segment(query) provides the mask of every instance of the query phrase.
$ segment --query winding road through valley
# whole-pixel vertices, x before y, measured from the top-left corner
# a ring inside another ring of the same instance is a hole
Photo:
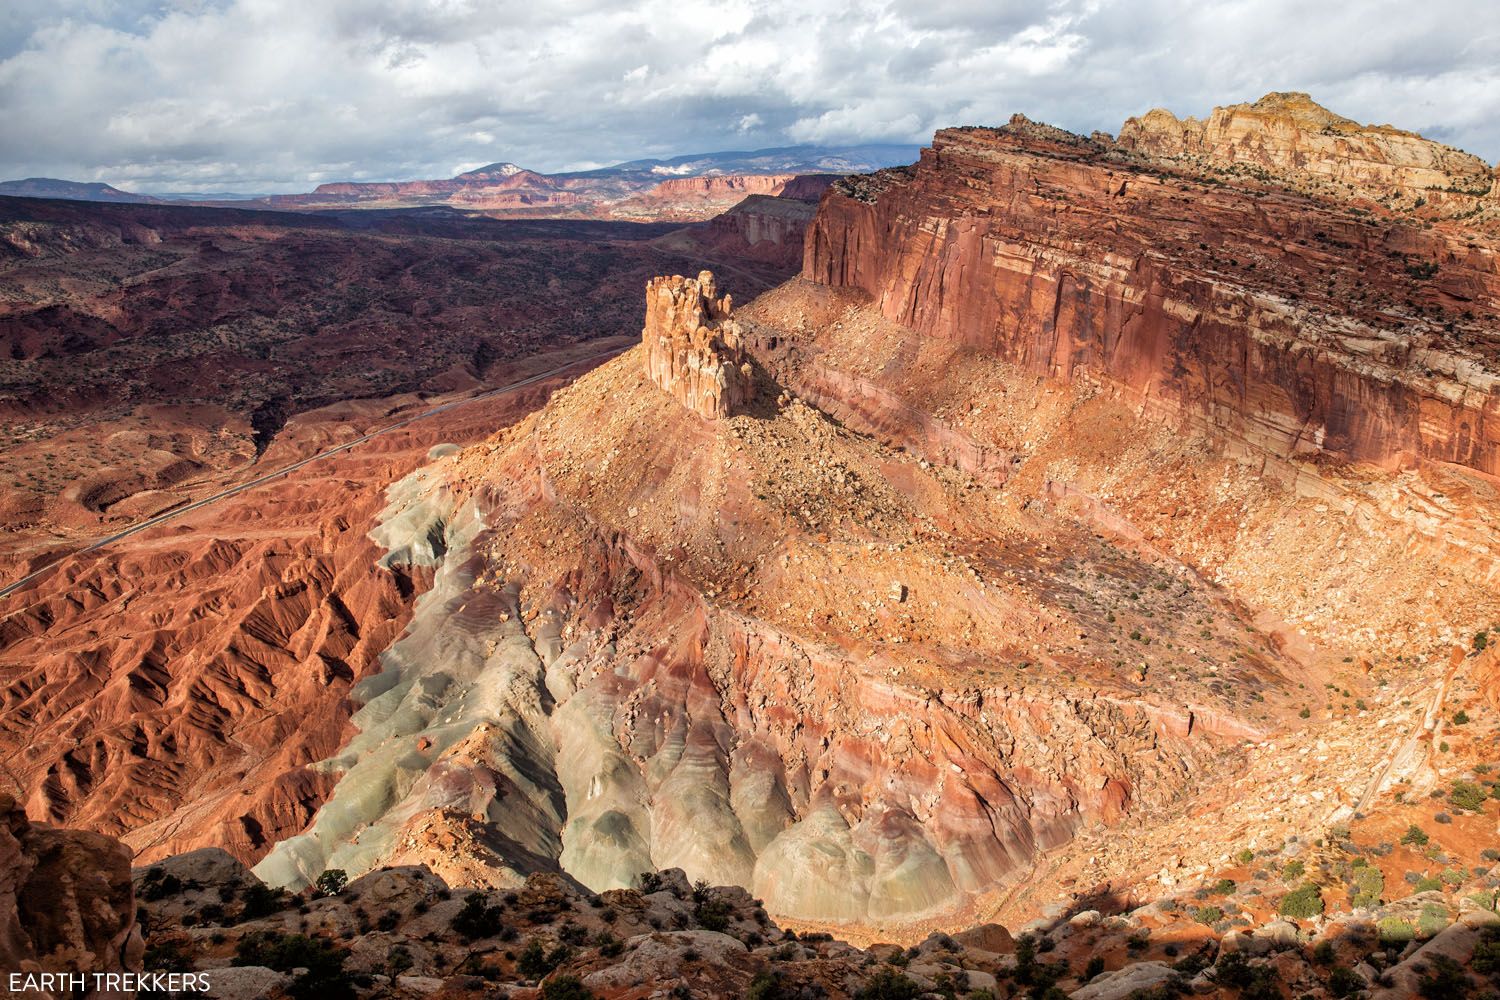
[[[25,588],[53,571],[68,558],[96,551],[129,537],[281,478],[311,464],[350,450],[376,438],[459,407],[489,399],[535,384],[577,367],[596,363],[628,349],[628,345],[590,355],[538,373],[524,379],[433,407],[246,481],[158,514],[109,535],[95,540],[41,567],[0,589],[0,598],[4,598]]]

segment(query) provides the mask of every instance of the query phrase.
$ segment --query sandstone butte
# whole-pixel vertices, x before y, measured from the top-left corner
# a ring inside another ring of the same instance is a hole
[[[1345,122],[1298,95],[1274,95],[1194,123],[1152,112],[1110,137],[1081,137],[1016,116],[1005,127],[942,130],[917,165],[839,181],[824,194],[805,241],[803,275],[734,310],[710,273],[650,281],[641,345],[559,391],[534,412],[394,483],[370,538],[385,564],[426,583],[403,633],[346,688],[355,711],[334,755],[309,765],[310,824],[265,852],[226,842],[262,881],[300,891],[330,867],[363,877],[354,895],[391,915],[378,937],[342,897],[236,923],[181,886],[232,884],[226,904],[255,884],[234,858],[145,846],[136,882],[155,898],[147,940],[171,941],[201,967],[223,963],[254,929],[299,927],[349,942],[346,968],[384,975],[397,942],[418,977],[396,989],[482,990],[453,965],[462,952],[506,984],[536,981],[521,952],[538,949],[603,997],[638,997],[670,982],[714,996],[739,995],[773,968],[775,988],[855,996],[893,954],[916,990],[1029,987],[1046,977],[1080,1000],[1183,987],[1203,995],[1335,995],[1354,977],[1377,997],[1413,996],[1434,973],[1494,974],[1496,759],[1500,592],[1496,204],[1469,158],[1406,133]],[[807,931],[905,939],[977,924],[975,931],[860,951]],[[79,809],[103,774],[69,787]],[[1023,950],[994,918],[1032,937]]]

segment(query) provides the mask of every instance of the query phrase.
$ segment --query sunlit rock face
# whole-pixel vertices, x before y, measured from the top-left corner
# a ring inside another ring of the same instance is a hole
[[[845,179],[825,198],[804,242],[804,277],[822,284],[859,289],[872,296],[883,314],[925,336],[969,345],[1046,377],[1103,376],[1158,409],[1172,410],[1225,435],[1243,454],[1274,463],[1317,455],[1394,467],[1421,458],[1500,475],[1500,378],[1495,373],[1494,302],[1500,295],[1500,267],[1482,162],[1409,133],[1356,127],[1293,95],[1219,111],[1207,123],[1179,122],[1160,111],[1126,124],[1120,141],[1075,135],[1017,117],[1006,127],[941,130],[916,166]],[[1419,206],[1413,192],[1430,183],[1469,188],[1464,219],[1430,226],[1437,192]]]
[[[718,297],[713,272],[703,271],[696,280],[679,276],[654,278],[647,286],[645,327],[642,332],[645,368],[653,382],[695,413],[711,420],[726,416],[750,397],[753,384],[746,361],[739,325],[732,319],[731,296]]]

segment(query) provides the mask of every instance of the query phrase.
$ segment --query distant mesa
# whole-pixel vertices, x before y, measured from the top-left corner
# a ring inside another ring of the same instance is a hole
[[[0,196],[89,201],[95,202],[147,204],[160,203],[160,199],[121,190],[105,183],[95,182],[81,182],[50,178],[34,177],[26,179],[0,182]]]

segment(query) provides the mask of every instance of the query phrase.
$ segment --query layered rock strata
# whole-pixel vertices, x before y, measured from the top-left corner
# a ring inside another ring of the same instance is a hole
[[[815,282],[860,289],[872,296],[883,314],[922,335],[963,344],[1043,376],[1101,376],[1158,411],[1189,417],[1257,464],[1321,458],[1397,467],[1419,458],[1500,476],[1499,258],[1493,238],[1452,224],[1429,228],[1401,213],[1357,210],[1295,191],[1272,176],[1228,184],[1210,168],[1223,134],[1230,149],[1307,165],[1325,137],[1302,117],[1238,114],[1203,133],[1205,165],[1135,151],[1198,149],[1193,138],[1149,141],[1143,125],[1128,127],[1122,144],[1069,134],[1016,117],[1008,127],[942,130],[916,166],[843,180],[824,199],[805,243],[804,275]],[[1405,134],[1388,137],[1387,162],[1365,166],[1394,185],[1432,181],[1457,154]],[[1428,175],[1401,163],[1420,159],[1413,150],[1425,150]]]
[[[646,320],[642,333],[644,368],[653,382],[689,409],[707,419],[726,417],[753,395],[753,378],[745,356],[739,325],[733,321],[731,296],[718,297],[713,272],[703,271],[696,280],[679,276],[655,278],[647,284]]]

